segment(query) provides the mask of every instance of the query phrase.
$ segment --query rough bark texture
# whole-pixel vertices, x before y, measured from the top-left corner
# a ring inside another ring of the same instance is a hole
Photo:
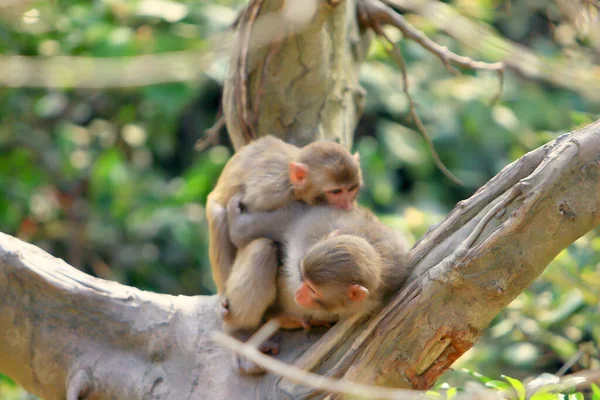
[[[290,34],[290,27],[286,24],[273,26],[268,32],[274,42],[264,46],[262,34],[248,38],[245,31],[249,24],[242,15],[238,28],[236,45],[230,63],[228,78],[225,84],[223,107],[229,133],[236,150],[251,138],[269,134],[279,137],[288,142],[301,146],[319,139],[335,140],[347,147],[351,147],[355,126],[362,113],[365,93],[358,81],[359,68],[366,55],[370,39],[369,33],[359,31],[356,15],[356,0],[334,1],[318,0],[317,11],[308,26],[294,34]],[[260,16],[276,15],[283,6],[283,0],[251,0],[249,10],[259,9],[256,21],[260,24]]]
[[[425,389],[475,342],[490,320],[536,278],[557,253],[600,222],[600,121],[529,153],[506,168],[468,200],[461,202],[445,221],[426,235],[410,252],[415,268],[411,283],[388,306],[369,321],[352,321],[334,326],[310,349],[320,334],[286,333],[283,338],[281,359],[327,374],[363,382]],[[229,352],[214,345],[208,336],[221,325],[214,310],[216,298],[160,295],[90,277],[39,249],[0,233],[0,358],[0,370],[30,391],[47,399],[109,398],[146,399],[296,398],[316,394],[271,375],[258,378],[242,378],[231,371]]]
[[[410,284],[388,306],[370,320],[358,319],[338,324],[321,337],[318,333],[287,332],[281,340],[282,352],[277,358],[323,373],[362,382],[418,388],[428,388],[447,367],[474,343],[491,319],[541,273],[548,263],[559,251],[600,222],[600,122],[580,131],[564,136],[512,163],[468,200],[460,203],[440,225],[430,231],[410,252],[414,270]],[[160,295],[87,276],[37,248],[0,233],[0,372],[13,378],[26,389],[46,399],[114,398],[121,399],[265,399],[299,398],[315,395],[310,388],[297,386],[272,375],[255,378],[240,377],[231,370],[229,352],[211,343],[210,332],[220,329],[215,297],[192,297]],[[242,75],[233,73],[226,89],[224,108],[231,137],[238,148],[247,138],[245,130],[275,134],[299,145],[321,137],[337,138],[348,147],[361,104],[356,74],[363,55],[354,48],[356,28],[354,1],[319,2],[318,13],[306,30],[279,42],[274,52],[270,45],[248,62],[250,75],[247,100],[256,101],[256,91],[265,88],[254,120],[243,120],[235,95],[244,92],[239,85]],[[253,0],[249,8],[264,12],[281,7],[281,0]],[[272,57],[261,85],[253,84],[266,59]],[[244,65],[232,61],[233,70]],[[338,47],[331,45],[338,40],[344,43]]]

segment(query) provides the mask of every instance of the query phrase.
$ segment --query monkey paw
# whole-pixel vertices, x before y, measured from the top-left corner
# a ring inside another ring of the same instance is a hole
[[[321,327],[329,328],[331,327],[333,323],[329,321],[324,320],[314,319],[311,318],[309,321],[309,326],[312,327],[316,327],[314,328]]]
[[[263,342],[259,347],[259,349],[262,353],[270,355],[275,355],[279,354],[279,343],[271,339],[268,339]]]

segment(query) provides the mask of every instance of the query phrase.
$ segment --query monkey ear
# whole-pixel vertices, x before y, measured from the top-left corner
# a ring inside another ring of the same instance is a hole
[[[327,239],[340,235],[341,233],[339,229],[336,229],[334,230],[327,235],[326,239]]]
[[[355,152],[353,155],[353,159],[354,158],[356,162],[360,164],[360,156],[359,152]]]
[[[302,163],[289,162],[289,174],[290,180],[294,186],[302,186],[306,183],[309,170],[307,165]]]
[[[348,295],[351,301],[355,302],[359,302],[364,300],[368,295],[369,294],[369,290],[363,286],[358,284],[354,284],[349,286],[348,291]]]

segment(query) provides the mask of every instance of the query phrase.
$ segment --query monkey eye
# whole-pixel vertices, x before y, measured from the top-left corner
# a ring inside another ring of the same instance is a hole
[[[358,184],[355,184],[353,185],[347,190],[352,191],[353,191],[357,189],[358,189]]]
[[[342,193],[344,191],[341,189],[334,189],[336,190],[332,190],[331,193],[335,195],[338,195]]]

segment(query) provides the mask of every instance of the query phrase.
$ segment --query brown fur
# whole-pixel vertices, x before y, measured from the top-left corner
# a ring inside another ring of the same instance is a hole
[[[231,229],[249,236],[238,240],[252,240],[252,227],[257,227],[259,235],[284,243],[285,260],[279,274],[277,307],[281,313],[299,318],[333,322],[357,313],[370,312],[403,283],[409,273],[406,264],[406,250],[403,238],[396,232],[385,226],[368,210],[356,207],[351,211],[336,210],[329,207],[304,207],[294,204],[274,212],[233,214],[229,208],[228,214]],[[324,308],[310,309],[299,306],[295,301],[295,293],[305,279],[309,279],[324,296],[320,299]],[[369,296],[361,302],[351,302],[347,297],[347,288],[356,282],[369,290]],[[337,236],[329,236],[334,229],[340,231]],[[245,282],[251,286],[255,282]]]
[[[230,313],[224,320],[224,329],[229,332],[242,329],[254,328],[260,323],[267,309],[276,301],[276,289],[277,271],[279,265],[276,246],[273,241],[261,237],[251,242],[239,251],[233,265],[230,277],[227,281],[225,294],[229,302]]]
[[[348,184],[360,184],[361,175],[358,158],[354,157],[342,146],[334,142],[318,141],[310,144],[301,149],[274,137],[268,136],[257,140],[246,146],[232,156],[220,176],[214,189],[208,196],[206,212],[209,228],[209,254],[214,280],[220,295],[226,290],[225,283],[228,279],[237,250],[230,239],[226,211],[227,204],[233,196],[242,193],[241,203],[246,210],[254,212],[274,210],[285,206],[295,199],[311,204],[320,203],[325,189]],[[295,188],[289,178],[289,165],[291,161],[305,163],[309,170],[306,185],[301,189]]]

